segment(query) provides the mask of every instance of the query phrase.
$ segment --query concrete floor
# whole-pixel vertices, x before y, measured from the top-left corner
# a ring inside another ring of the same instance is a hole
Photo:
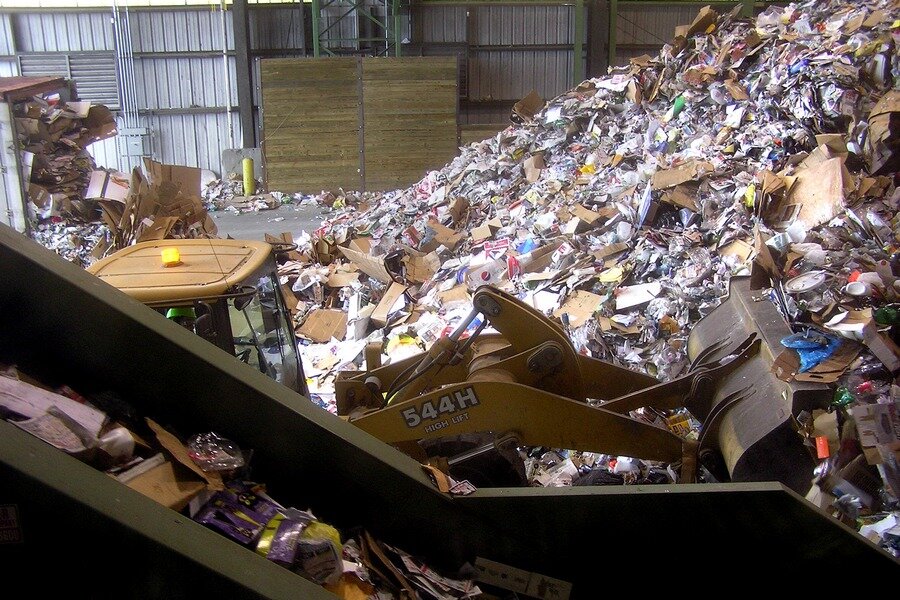
[[[321,226],[321,222],[330,214],[321,207],[316,205],[301,206],[295,205],[284,205],[273,210],[236,214],[225,211],[214,211],[209,213],[218,228],[218,236],[224,238],[229,236],[235,239],[246,239],[263,241],[266,233],[277,236],[283,232],[290,232],[296,239],[302,231],[312,232]]]

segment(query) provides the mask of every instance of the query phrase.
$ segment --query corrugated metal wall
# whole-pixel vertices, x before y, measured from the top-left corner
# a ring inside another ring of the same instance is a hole
[[[20,52],[69,52],[114,50],[114,41],[109,12],[69,12],[55,9],[55,11],[36,13],[16,13],[12,15],[14,25],[16,50]]]
[[[661,46],[673,39],[675,26],[690,24],[704,3],[656,3],[648,5],[620,2],[616,24],[616,38],[617,42],[616,65],[626,64],[630,58],[646,54],[655,55]],[[727,9],[716,7],[721,12]]]
[[[11,16],[8,14],[0,14],[0,56],[10,56],[14,54],[15,49],[12,31],[10,24],[11,20]]]

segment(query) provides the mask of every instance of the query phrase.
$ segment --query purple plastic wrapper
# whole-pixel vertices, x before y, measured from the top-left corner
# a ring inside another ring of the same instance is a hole
[[[195,517],[196,521],[244,545],[250,544],[259,536],[268,520],[264,515],[254,512],[235,500],[234,496],[225,492],[219,492],[201,509]]]
[[[266,526],[261,536],[256,549],[257,553],[287,568],[293,568],[297,554],[297,547],[303,532],[307,527],[309,520],[298,520],[289,518],[279,514],[272,518]]]
[[[232,481],[226,485],[226,493],[230,493],[234,496],[234,500],[265,518],[264,524],[281,511],[280,506],[265,494],[265,490],[264,486],[250,482]]]
[[[194,520],[244,545],[252,544],[262,532],[265,526],[278,512],[278,505],[265,497],[261,496],[262,488],[253,484],[244,482],[230,482],[225,491],[217,492],[203,508],[199,511]]]

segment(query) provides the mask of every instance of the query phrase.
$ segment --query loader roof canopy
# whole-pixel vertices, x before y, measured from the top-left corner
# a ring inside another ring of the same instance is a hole
[[[271,246],[263,242],[240,240],[212,239],[180,239],[143,242],[123,249],[114,254],[91,265],[87,270],[111,285],[118,288],[135,299],[147,304],[176,302],[220,295],[233,285],[240,283],[261,266],[271,253]],[[163,266],[162,253],[163,249],[172,247],[179,248],[181,264],[169,267]]]

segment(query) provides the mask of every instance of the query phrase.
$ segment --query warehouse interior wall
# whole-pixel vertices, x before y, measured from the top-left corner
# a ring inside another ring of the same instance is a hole
[[[243,146],[239,114],[233,12],[230,2],[223,18],[217,2],[207,6],[129,8],[128,15],[131,47],[129,57],[135,75],[122,82],[111,9],[1,9],[0,16],[0,75],[63,75],[74,79],[80,97],[120,110],[117,92],[135,97],[139,124],[149,132],[144,148],[158,161],[204,168],[221,174],[221,150]],[[587,76],[604,72],[608,63],[609,24],[614,22],[616,39],[614,64],[625,64],[630,57],[650,53],[670,39],[675,25],[689,23],[702,3],[612,2],[585,0],[582,37],[588,68],[576,74],[575,48],[577,19],[575,3],[553,1],[503,5],[480,2],[439,2],[426,0],[404,6],[400,18],[403,56],[459,56],[460,127],[502,128],[508,121],[511,105],[534,89],[545,99],[553,98]],[[259,144],[259,59],[271,57],[311,56],[311,5],[300,1],[277,4],[250,4],[248,8],[248,40],[253,107],[254,139]],[[138,161],[124,155],[123,136],[95,144],[91,149],[99,165],[126,171]],[[338,38],[361,34],[363,17],[336,25],[328,34]],[[326,43],[330,53],[353,53],[344,42]],[[334,23],[333,15],[323,12],[323,23]],[[372,2],[375,13],[383,2]]]

